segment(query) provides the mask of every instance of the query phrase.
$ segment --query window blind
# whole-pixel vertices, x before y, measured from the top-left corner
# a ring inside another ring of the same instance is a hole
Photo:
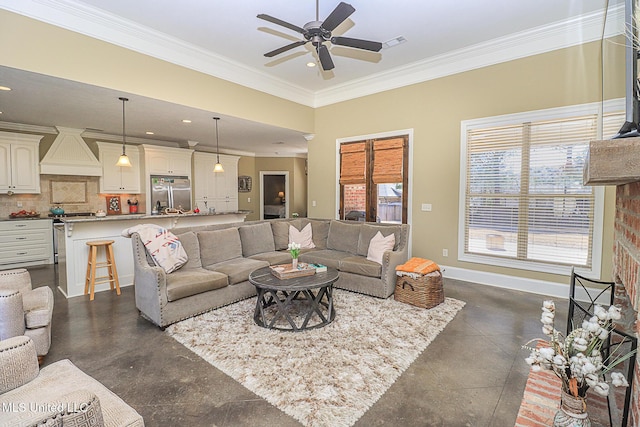
[[[365,142],[346,143],[340,145],[340,185],[357,184],[364,184],[366,179],[366,167]]]
[[[373,170],[372,179],[374,184],[387,183],[393,183],[402,182],[403,178],[403,158],[404,154],[405,138],[393,138],[395,139],[377,140],[373,141]]]
[[[522,123],[514,125],[467,130],[465,217],[464,225],[465,241],[465,253],[487,255],[520,260],[586,267],[591,267],[593,244],[594,188],[582,186],[582,172],[590,140],[597,138],[598,115],[587,115],[572,118]],[[603,134],[614,134],[624,117],[619,113],[603,117]]]

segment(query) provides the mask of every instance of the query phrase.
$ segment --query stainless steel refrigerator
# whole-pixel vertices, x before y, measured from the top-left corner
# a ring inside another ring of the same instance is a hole
[[[151,185],[151,197],[152,209],[160,208],[159,213],[166,208],[179,209],[186,211],[191,209],[191,187],[190,180],[185,176],[163,176],[153,175],[150,177]]]

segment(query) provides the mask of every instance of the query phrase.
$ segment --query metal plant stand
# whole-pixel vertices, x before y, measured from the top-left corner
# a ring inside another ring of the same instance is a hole
[[[622,307],[622,319],[615,323],[612,331],[603,347],[602,352],[605,363],[614,360],[619,356],[637,350],[637,337],[634,327],[636,316],[624,287],[613,282],[607,282],[594,280],[578,275],[572,270],[571,277],[567,329],[567,336],[573,329],[581,327],[583,321],[587,320],[593,316],[595,305],[607,306],[616,304]],[[617,370],[624,372],[629,385],[625,390],[622,412],[616,402],[616,388],[612,388],[607,398],[609,421],[611,426],[620,426],[624,427],[628,425],[630,402],[632,391],[634,370],[636,362],[636,353],[632,357],[617,365]]]

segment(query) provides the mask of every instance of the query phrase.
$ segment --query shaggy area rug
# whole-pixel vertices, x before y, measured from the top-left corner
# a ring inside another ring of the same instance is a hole
[[[443,304],[428,310],[397,302],[392,298],[382,300],[342,290],[334,290],[334,305],[337,313],[334,322],[322,328],[296,333],[270,330],[257,326],[253,320],[256,297],[174,324],[166,329],[169,335],[211,364],[236,380],[250,390],[307,426],[351,426],[372,406],[455,316],[465,303],[448,297]]]

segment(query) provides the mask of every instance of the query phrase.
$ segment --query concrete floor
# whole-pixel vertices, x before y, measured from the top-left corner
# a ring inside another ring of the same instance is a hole
[[[97,293],[92,303],[85,297],[65,298],[55,287],[55,266],[29,268],[34,286],[52,286],[55,298],[51,348],[44,365],[66,358],[115,392],[142,415],[147,426],[299,426],[299,423],[201,359],[137,314],[132,287],[123,288],[119,298],[112,292]],[[520,346],[531,338],[543,338],[539,322],[542,296],[464,282],[445,279],[445,294],[468,303],[457,316],[355,426],[514,426],[529,369],[523,360],[527,353]],[[566,319],[566,301],[556,301],[558,308],[557,319]]]

